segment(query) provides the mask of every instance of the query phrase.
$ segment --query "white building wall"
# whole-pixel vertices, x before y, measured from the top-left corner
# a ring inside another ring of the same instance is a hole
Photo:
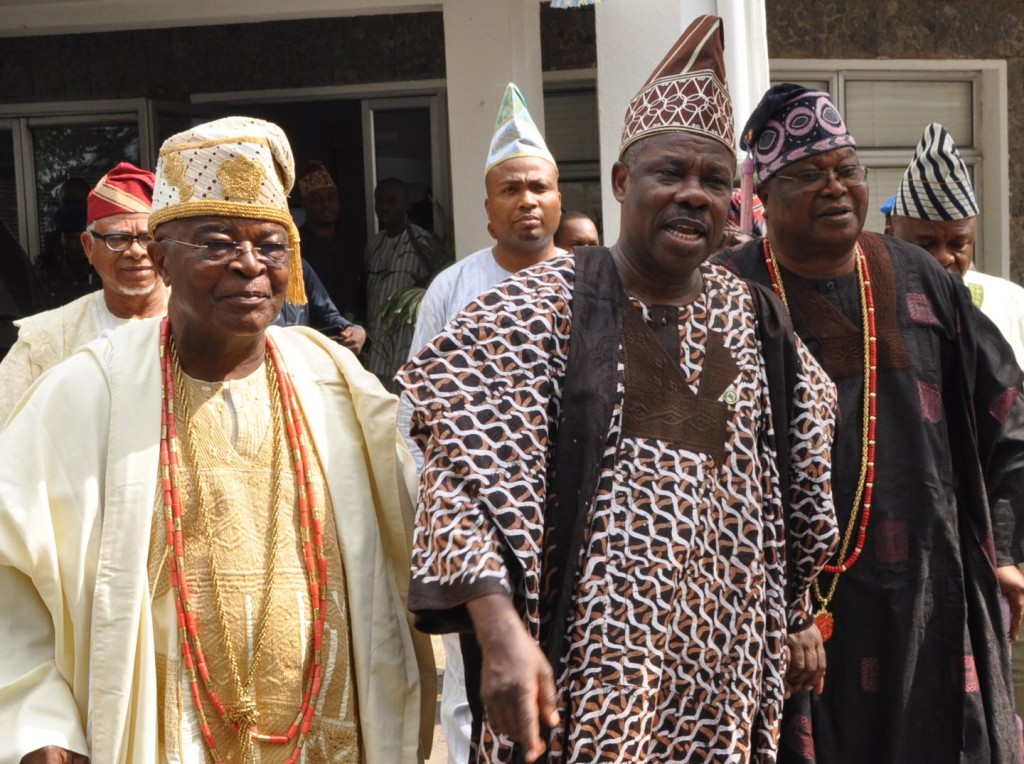
[[[444,17],[451,176],[456,248],[458,256],[465,256],[493,242],[486,229],[484,174],[485,161],[503,92],[508,82],[515,82],[525,95],[532,116],[543,133],[544,117],[540,38],[540,4],[534,0],[444,0]]]

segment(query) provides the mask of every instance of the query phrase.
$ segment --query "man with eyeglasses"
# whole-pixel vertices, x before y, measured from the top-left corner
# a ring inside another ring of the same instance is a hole
[[[166,311],[167,291],[147,252],[147,225],[152,203],[154,174],[123,161],[101,178],[87,196],[86,230],[79,235],[86,256],[102,282],[102,288],[61,307],[16,321],[19,331],[18,340],[0,365],[0,427],[4,423],[21,396],[43,372],[63,360],[80,347],[129,320],[161,315]]]
[[[822,764],[1016,762],[1019,754],[1000,590],[1018,604],[1024,594],[1024,582],[1014,563],[1021,562],[1024,490],[1024,408],[1021,397],[1022,374],[1000,332],[972,305],[968,292],[925,251],[903,241],[863,231],[868,202],[867,170],[859,162],[855,141],[828,94],[789,83],[770,88],[745,126],[742,145],[751,152],[767,224],[767,236],[723,253],[719,260],[748,279],[773,287],[787,305],[797,332],[835,382],[840,396],[831,474],[842,542],[813,587],[815,619],[826,645],[827,673],[821,694],[797,693],[786,703],[778,761]],[[1019,603],[1011,628],[1019,628]]]
[[[433,727],[434,668],[428,639],[413,633],[405,604],[410,558],[413,470],[411,457],[396,429],[397,400],[342,346],[310,328],[271,326],[284,301],[304,303],[299,240],[286,203],[295,174],[290,146],[280,127],[260,120],[229,116],[170,137],[160,149],[149,226],[151,263],[171,290],[165,317],[125,324],[49,372],[19,404],[0,436],[0,730],[0,762],[223,762],[281,764],[286,761],[406,764],[426,756]]]

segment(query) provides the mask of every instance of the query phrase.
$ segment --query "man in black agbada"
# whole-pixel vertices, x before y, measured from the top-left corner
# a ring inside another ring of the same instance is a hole
[[[1000,589],[1011,603],[1011,631],[1019,628],[1024,600],[1024,576],[1020,575],[1024,438],[1021,374],[1012,352],[993,325],[974,308],[960,279],[942,270],[926,252],[904,242],[862,231],[868,202],[867,173],[840,115],[826,94],[786,83],[769,90],[744,128],[743,141],[753,156],[768,226],[767,236],[723,253],[719,260],[750,280],[772,285],[787,303],[798,334],[837,384],[839,403],[832,475],[839,528],[845,539],[830,561],[837,573],[823,573],[813,588],[818,624],[826,637],[827,677],[820,698],[799,692],[786,703],[779,761],[827,764],[1017,762],[1018,746]]]

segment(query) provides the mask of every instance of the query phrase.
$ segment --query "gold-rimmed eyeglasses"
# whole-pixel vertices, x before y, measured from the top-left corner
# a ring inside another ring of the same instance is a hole
[[[799,191],[818,191],[824,189],[831,181],[833,177],[842,185],[847,188],[857,187],[865,183],[868,176],[868,168],[862,165],[848,165],[835,170],[809,170],[796,173],[790,176],[777,174],[772,177],[791,182]]]
[[[264,242],[254,243],[250,241],[237,242],[229,240],[214,239],[197,242],[189,242],[162,236],[157,242],[170,242],[196,249],[200,254],[200,258],[207,262],[219,264],[224,264],[241,256],[246,252],[245,244],[249,244],[249,248],[256,260],[270,267],[280,267],[286,263],[291,252],[289,245],[281,242]]]

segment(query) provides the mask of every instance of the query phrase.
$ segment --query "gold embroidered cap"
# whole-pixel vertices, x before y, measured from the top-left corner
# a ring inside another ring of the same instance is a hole
[[[300,196],[304,198],[314,191],[326,188],[337,188],[332,176],[322,162],[315,160],[308,160],[297,173],[297,180],[299,188]]]
[[[172,220],[205,216],[224,216],[266,220],[278,223],[287,229],[292,252],[286,301],[300,305],[307,303],[302,276],[299,235],[289,210],[287,197],[295,181],[294,160],[289,142],[281,128],[273,123],[249,117],[233,116],[202,124],[168,138],[161,147],[157,164],[152,210],[149,220],[150,235],[155,237],[155,229],[161,224]]]
[[[620,144],[619,157],[635,142],[651,135],[683,131],[705,136],[719,141],[735,155],[733,111],[726,80],[724,53],[724,35],[722,18],[703,14],[694,20],[664,57],[628,105]]]

